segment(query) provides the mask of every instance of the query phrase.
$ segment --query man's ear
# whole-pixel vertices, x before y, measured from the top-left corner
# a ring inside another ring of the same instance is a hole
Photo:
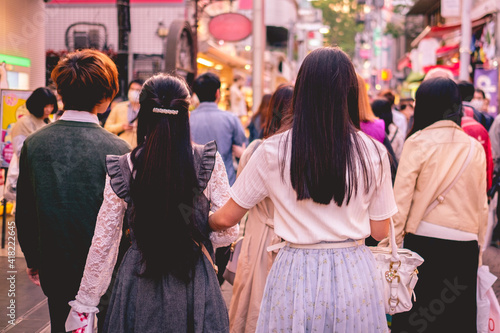
[[[217,103],[220,99],[220,90],[219,88],[216,92],[215,96],[215,100]]]

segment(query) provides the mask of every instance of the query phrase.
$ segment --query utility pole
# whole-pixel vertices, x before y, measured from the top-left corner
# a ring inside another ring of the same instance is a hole
[[[253,34],[252,38],[253,42],[252,88],[253,90],[253,102],[252,111],[256,112],[263,96],[264,56],[266,41],[265,35],[264,14],[264,0],[253,0]]]
[[[472,36],[472,27],[471,18],[470,14],[472,5],[472,0],[462,0],[461,19],[461,33],[462,37],[459,52],[460,50],[460,59],[459,80],[469,81],[470,79],[469,67],[470,63],[470,48]]]
[[[127,93],[126,89],[128,85],[129,51],[129,35],[131,30],[130,19],[130,0],[117,0],[118,29],[118,48],[117,63],[119,78],[120,96],[126,100]]]

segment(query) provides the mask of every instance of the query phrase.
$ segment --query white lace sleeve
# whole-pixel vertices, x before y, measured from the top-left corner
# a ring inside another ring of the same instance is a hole
[[[204,193],[211,202],[211,206],[210,210],[214,212],[223,206],[227,202],[230,197],[229,192],[230,187],[224,163],[219,153],[217,151],[216,158],[216,162],[210,180]],[[219,247],[228,246],[238,238],[239,234],[239,225],[238,224],[226,230],[211,233],[210,236],[214,249]]]
[[[108,175],[106,179],[104,193],[104,199],[98,215],[94,234],[85,267],[84,273],[77,296],[75,301],[69,303],[75,311],[82,313],[90,313],[98,311],[96,307],[99,302],[101,297],[106,291],[109,285],[114,267],[116,263],[122,231],[123,220],[127,205],[124,200],[120,199],[114,192],[110,184],[110,179]]]

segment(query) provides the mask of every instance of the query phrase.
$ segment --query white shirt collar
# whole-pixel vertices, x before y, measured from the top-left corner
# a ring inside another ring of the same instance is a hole
[[[59,119],[61,120],[68,121],[85,122],[94,123],[98,125],[99,125],[99,121],[97,115],[91,113],[86,111],[65,110],[63,114]]]

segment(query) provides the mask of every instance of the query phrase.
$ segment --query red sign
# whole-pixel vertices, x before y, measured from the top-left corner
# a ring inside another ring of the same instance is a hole
[[[235,13],[226,13],[215,16],[211,19],[209,23],[208,28],[210,33],[215,39],[227,41],[238,41],[242,40],[246,38],[251,34],[252,30],[252,22],[245,16],[241,14]]]
[[[77,5],[86,4],[116,4],[118,0],[53,0],[48,4],[52,5],[63,4],[73,4]],[[131,5],[132,4],[137,4],[142,3],[140,4],[151,3],[182,3],[185,1],[183,0],[130,0]]]

